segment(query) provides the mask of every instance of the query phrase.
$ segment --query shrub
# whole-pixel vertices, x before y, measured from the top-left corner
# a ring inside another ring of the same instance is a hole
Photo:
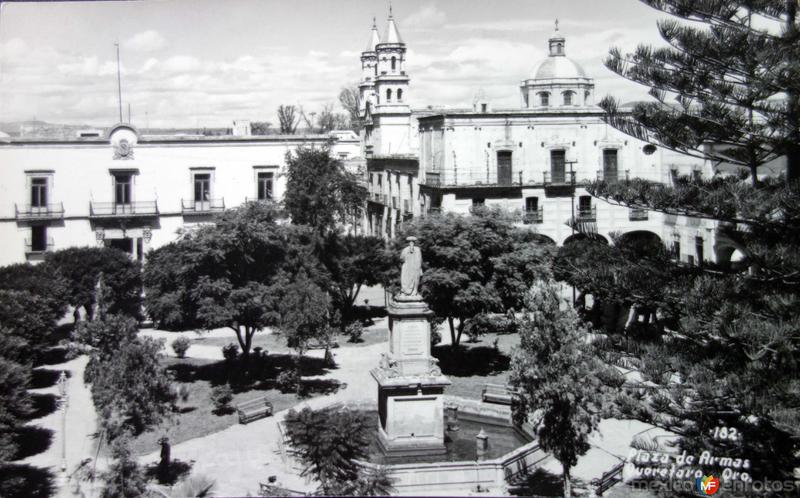
[[[214,412],[217,414],[222,414],[229,413],[231,410],[230,404],[233,399],[233,391],[227,384],[214,387],[211,394],[211,400],[214,406]]]
[[[347,325],[345,332],[348,336],[348,342],[352,343],[356,343],[363,342],[362,336],[363,334],[363,326],[359,321],[354,321]]]
[[[292,368],[281,372],[276,379],[276,386],[282,393],[295,392],[300,384],[300,376],[297,370]]]
[[[430,340],[431,338],[431,346],[435,346],[440,343],[441,343],[442,339],[442,337],[441,333],[438,328],[439,327],[432,328]]]
[[[185,358],[186,353],[190,346],[190,340],[187,338],[182,336],[175,339],[171,344],[173,350],[178,358]]]
[[[222,347],[222,353],[224,358],[228,361],[232,361],[236,359],[239,353],[239,349],[237,344],[233,343],[229,343],[228,345]]]
[[[190,390],[186,385],[180,384],[175,390],[176,395],[178,399],[184,403],[188,401],[190,394]]]

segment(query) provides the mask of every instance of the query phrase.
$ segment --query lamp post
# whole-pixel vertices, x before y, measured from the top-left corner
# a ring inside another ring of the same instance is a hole
[[[570,182],[571,188],[570,190],[571,194],[571,232],[573,236],[575,233],[575,225],[577,221],[575,217],[575,207],[574,203],[575,195],[575,177],[574,166],[577,162],[577,159],[569,159],[564,162],[569,165]],[[572,286],[572,304],[574,308],[576,301],[576,291],[575,286]]]
[[[61,477],[63,486],[67,486],[66,472],[67,468],[66,455],[66,416],[69,399],[67,388],[68,380],[65,371],[62,370],[57,381],[59,396],[59,402],[62,410],[61,459]]]

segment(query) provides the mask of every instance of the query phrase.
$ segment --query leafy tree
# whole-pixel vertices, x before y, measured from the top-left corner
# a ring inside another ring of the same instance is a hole
[[[291,135],[296,133],[299,120],[296,107],[292,105],[279,105],[277,112],[279,120],[280,133],[284,135]]]
[[[521,308],[525,291],[537,279],[546,274],[551,249],[539,241],[531,231],[515,227],[513,217],[499,210],[475,209],[471,216],[447,215],[422,218],[409,224],[397,240],[402,241],[407,236],[416,236],[423,255],[423,273],[420,286],[423,298],[438,316],[448,321],[453,346],[457,346],[465,327],[470,319],[478,315]]]
[[[248,203],[239,208],[227,211],[218,217],[215,225],[202,227],[148,259],[145,271],[147,286],[147,310],[156,321],[171,323],[198,323],[207,328],[228,327],[235,332],[244,356],[249,355],[254,334],[265,327],[277,323],[276,297],[282,291],[278,281],[289,261],[303,260],[304,249],[293,246],[300,243],[300,231],[279,224],[280,213],[276,205],[268,203]]]
[[[271,129],[271,123],[267,122],[251,122],[251,131],[252,135],[262,136],[263,135],[268,135],[272,133],[270,127]]]
[[[655,141],[667,148],[711,161],[740,165],[749,169],[753,185],[757,184],[758,166],[785,154],[788,159],[787,179],[792,181],[800,177],[800,107],[796,82],[800,76],[800,69],[795,62],[800,54],[796,2],[773,0],[754,1],[686,0],[642,0],[645,4],[676,17],[705,24],[705,27],[684,24],[673,18],[659,21],[657,29],[669,46],[658,48],[642,45],[632,54],[623,55],[619,49],[613,48],[605,62],[608,68],[626,78],[649,87],[656,101],[636,105],[630,116],[618,113],[616,100],[607,97],[601,104],[607,111],[612,124],[643,139]]]
[[[90,360],[85,370],[85,381],[91,383],[97,376],[102,374],[99,370],[105,367],[105,363],[111,360],[118,352],[136,339],[138,334],[138,329],[136,321],[130,317],[118,315],[109,315],[103,319],[79,323],[73,332],[72,339],[86,349],[90,355]]]
[[[115,353],[100,360],[91,377],[91,390],[94,403],[100,416],[101,422],[109,441],[128,433],[136,435],[158,424],[169,412],[175,397],[168,376],[160,363],[162,342],[147,338],[138,338],[134,340],[122,343]]]
[[[131,260],[125,252],[111,248],[81,247],[72,247],[48,254],[44,264],[47,271],[60,275],[66,282],[68,303],[77,310],[82,306],[91,320],[95,303],[95,288],[101,273],[110,292],[108,307],[110,313],[123,313],[137,318],[140,316],[142,287],[141,280],[141,266],[138,262]]]
[[[617,355],[633,355],[645,378],[668,387],[658,396],[644,397],[639,416],[681,434],[680,446],[691,453],[702,448],[714,454],[748,455],[751,463],[750,476],[755,480],[789,480],[800,463],[800,409],[798,334],[799,326],[800,216],[798,141],[798,51],[797,2],[789,1],[644,0],[647,4],[675,17],[660,22],[657,29],[670,46],[662,48],[639,47],[635,53],[623,56],[618,49],[612,50],[606,64],[621,75],[651,88],[656,101],[637,105],[630,114],[620,112],[611,97],[603,101],[609,123],[640,138],[694,156],[744,167],[745,174],[702,179],[678,177],[671,185],[658,185],[638,179],[618,184],[598,183],[589,187],[590,192],[611,202],[720,221],[718,235],[730,238],[745,254],[746,272],[732,265],[717,266],[707,263],[675,287],[681,303],[674,329],[618,348]],[[779,156],[786,156],[788,170],[784,178],[758,178],[759,166]],[[708,435],[719,426],[734,428],[739,438],[721,441]]]
[[[195,259],[190,243],[178,241],[162,246],[149,252],[142,274],[143,285],[147,291],[144,298],[144,305],[148,315],[159,327],[176,330],[191,328],[201,325],[197,317],[198,304],[192,295],[194,284],[199,277],[197,272],[200,268]]]
[[[520,345],[513,354],[510,382],[520,393],[520,400],[514,406],[516,420],[523,420],[531,413],[538,417],[533,421],[542,449],[552,454],[562,464],[564,481],[564,497],[571,497],[570,468],[577,464],[577,459],[589,450],[588,437],[599,425],[603,389],[598,372],[604,368],[595,358],[586,345],[587,330],[581,325],[575,312],[570,308],[562,309],[557,285],[551,282],[537,282],[527,295],[525,312],[519,326]]]
[[[287,153],[287,189],[284,198],[284,205],[294,224],[311,226],[320,233],[327,233],[334,229],[338,223],[357,222],[367,196],[366,189],[355,175],[345,170],[341,162],[331,157],[329,148],[299,148],[292,152]]]
[[[345,409],[331,409],[313,410],[305,408],[300,411],[290,410],[285,419],[287,435],[291,447],[289,451],[300,460],[304,468],[301,475],[314,477],[320,484],[320,491],[326,495],[331,495],[360,486],[359,491],[373,495],[378,488],[387,486],[385,477],[378,479],[364,473],[354,459],[363,460],[367,458],[372,428],[361,413]],[[366,489],[371,482],[375,491]]]
[[[347,129],[349,125],[347,116],[334,112],[334,107],[332,103],[328,103],[323,106],[322,111],[318,113],[312,112],[308,114],[300,107],[300,117],[309,132],[320,134],[325,134],[338,129]]]
[[[136,498],[146,495],[147,487],[147,480],[145,472],[140,466],[130,447],[130,441],[128,435],[118,438],[111,443],[111,454],[112,462],[107,471],[100,475],[105,482],[105,486],[102,491],[101,498]]]
[[[27,390],[30,378],[30,368],[0,356],[0,462],[7,462],[12,459],[17,449],[12,436],[18,428],[24,425],[24,417],[31,412],[31,400]]]
[[[3,334],[7,334],[17,347],[16,352],[31,360],[45,347],[54,345],[57,339],[53,334],[58,320],[63,316],[50,299],[27,291],[0,290],[0,326]]]
[[[340,92],[338,98],[341,105],[345,110],[349,117],[349,128],[357,133],[360,131],[363,125],[360,114],[360,92],[357,84],[352,85],[347,87],[343,87]]]
[[[280,328],[287,336],[287,345],[297,351],[297,368],[299,373],[300,360],[307,348],[310,341],[316,339],[321,341],[328,345],[331,337],[329,303],[328,295],[306,275],[305,271],[301,270],[290,284],[286,287],[279,304],[280,318]]]
[[[51,272],[43,265],[32,265],[28,263],[23,263],[0,267],[0,289],[6,290],[25,291],[48,300],[48,306],[53,316],[62,317],[66,311],[67,305],[66,296],[67,292],[66,283],[60,276]]]
[[[320,256],[330,275],[332,300],[341,315],[343,328],[350,320],[353,306],[362,287],[380,284],[388,284],[398,265],[398,256],[387,249],[382,238],[369,236],[347,235],[343,236],[336,232],[332,232],[326,237]]]

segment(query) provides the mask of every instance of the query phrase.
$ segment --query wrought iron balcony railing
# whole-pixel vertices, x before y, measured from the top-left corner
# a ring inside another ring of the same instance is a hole
[[[535,210],[528,210],[524,211],[523,216],[523,224],[539,224],[543,222],[543,208],[539,208]]]
[[[603,181],[607,183],[616,183],[622,181],[629,181],[629,170],[621,171],[613,171],[597,170],[596,175],[597,181]]]
[[[629,221],[641,221],[648,220],[648,212],[646,209],[636,208],[629,208]]]
[[[35,220],[60,219],[64,217],[64,210],[63,203],[54,203],[39,206],[29,205],[19,205],[15,204],[15,216],[17,220]]]
[[[95,218],[116,218],[149,217],[158,216],[159,212],[157,204],[157,201],[142,201],[124,204],[109,202],[90,202],[90,217]]]
[[[552,172],[544,171],[543,174],[543,182],[545,186],[565,186],[574,185],[575,181],[575,172],[571,172],[567,171],[563,172]]]
[[[203,201],[198,201],[191,199],[182,199],[182,214],[204,214],[224,211],[225,207],[224,198],[220,198],[218,199],[211,199]]]

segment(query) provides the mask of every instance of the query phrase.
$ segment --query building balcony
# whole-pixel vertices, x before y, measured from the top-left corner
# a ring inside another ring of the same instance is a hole
[[[217,199],[211,199],[203,201],[196,201],[192,199],[182,199],[182,212],[184,215],[199,214],[207,214],[225,211],[224,197]]]
[[[64,216],[64,210],[63,203],[56,203],[39,206],[25,205],[19,205],[15,204],[15,216],[17,221],[34,220],[43,220],[62,219]]]
[[[34,247],[31,239],[25,239],[25,252],[27,256],[35,255],[39,255],[53,250],[54,244],[52,237],[48,237],[45,244]]]
[[[245,203],[254,202],[271,202],[275,200],[270,196],[270,197],[262,199],[255,197],[257,198],[251,197],[245,197]],[[223,201],[223,211],[224,209],[224,199]]]
[[[120,204],[112,202],[90,202],[90,218],[99,219],[122,218],[138,218],[155,217],[159,215],[157,201],[142,201],[124,204]]]
[[[448,170],[437,172],[426,172],[424,184],[429,187],[462,188],[503,187],[507,187],[527,185],[535,185],[538,183],[524,177],[522,171],[513,172],[509,171],[500,174],[495,170],[486,171],[485,165],[480,168],[472,169],[469,168]]]
[[[575,183],[575,172],[551,172],[545,171],[543,174],[543,182],[545,187],[552,186],[560,187],[569,186],[573,186]]]
[[[379,204],[387,204],[387,200],[388,196],[385,194],[375,192],[370,198],[369,200]]]
[[[580,222],[593,222],[597,220],[596,211],[596,207],[592,207],[590,208],[580,208],[576,209],[576,220]]]
[[[543,223],[543,208],[539,208],[535,210],[527,210],[523,212],[523,224],[538,224]]]
[[[432,215],[438,215],[442,213],[442,211],[441,207],[432,207],[428,208],[427,214]]]
[[[616,183],[622,181],[629,181],[629,170],[621,171],[611,171],[597,170],[596,175],[596,179],[598,182],[602,181],[608,183]]]
[[[629,208],[629,221],[643,221],[648,220],[648,210],[639,208]]]

